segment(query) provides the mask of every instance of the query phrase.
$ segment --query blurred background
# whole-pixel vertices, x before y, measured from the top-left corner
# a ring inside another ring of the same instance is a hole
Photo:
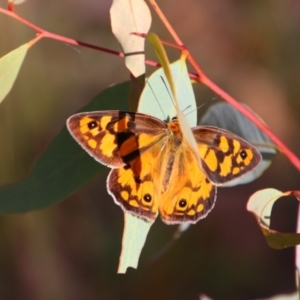
[[[0,299],[48,300],[53,299],[198,299],[202,292],[214,299],[256,299],[295,291],[294,248],[277,251],[269,248],[253,217],[246,210],[246,202],[250,195],[258,189],[273,187],[283,191],[299,189],[299,173],[283,155],[277,155],[271,167],[257,180],[250,184],[233,188],[219,188],[217,205],[207,218],[192,227],[163,255],[155,260],[152,259],[171,238],[177,227],[168,226],[157,220],[151,229],[137,270],[129,269],[126,275],[116,275],[121,244],[123,225],[123,213],[108,195],[105,186],[108,169],[71,197],[49,208],[24,214],[0,215]],[[181,38],[199,64],[212,80],[237,99],[251,107],[296,154],[300,157],[300,54],[300,2],[296,0],[277,1],[223,0],[197,1],[159,0],[158,3]],[[0,184],[5,185],[25,177],[34,162],[64,125],[67,118],[89,102],[95,95],[110,85],[128,80],[129,75],[121,58],[85,48],[77,48],[52,40],[42,40],[29,51],[13,89],[0,107]],[[72,0],[58,1],[29,0],[16,8],[16,12],[33,23],[51,32],[111,49],[121,50],[110,29],[109,9],[112,1]],[[35,32],[7,16],[0,14],[0,57],[34,37]],[[298,204],[294,198],[284,198],[275,204],[273,228],[284,231],[295,231]],[[198,114],[203,114],[216,95],[198,84],[195,88],[198,104],[204,104]],[[171,39],[154,13],[151,30],[166,40]],[[156,60],[148,46],[147,57]],[[178,52],[170,51],[172,59],[178,58]],[[6,7],[6,1],[0,0],[1,7]],[[148,68],[149,74],[155,69]]]

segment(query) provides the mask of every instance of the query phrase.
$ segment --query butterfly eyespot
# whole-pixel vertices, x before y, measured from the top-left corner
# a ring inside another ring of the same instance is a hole
[[[180,208],[184,208],[187,204],[187,201],[185,199],[181,199],[179,202],[179,206]]]
[[[240,153],[241,158],[244,160],[246,157],[247,159],[247,152],[244,150],[243,149]]]
[[[152,201],[152,198],[150,194],[145,194],[143,198],[145,202],[149,202],[148,203]]]
[[[87,124],[87,125],[90,130],[98,126],[97,122],[96,121],[92,121]]]

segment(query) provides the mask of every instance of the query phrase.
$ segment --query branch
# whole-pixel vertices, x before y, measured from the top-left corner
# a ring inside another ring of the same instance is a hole
[[[48,38],[52,39],[72,45],[77,46],[81,46],[83,47],[92,49],[111,54],[119,57],[124,58],[124,53],[106,48],[87,43],[77,40],[69,38],[56,34],[52,33],[41,28],[23,18],[14,12],[10,11],[7,10],[0,7],[0,12],[9,16],[13,18],[27,26],[36,31],[38,35],[41,35],[41,38]],[[146,64],[154,67],[158,67],[160,66],[158,62],[148,60],[145,61]]]
[[[300,159],[271,131],[268,126],[259,119],[254,113],[244,106],[239,102],[228,94],[209,79],[197,63],[188,50],[184,45],[175,31],[172,27],[163,13],[158,6],[155,0],[148,0],[157,14],[175,41],[177,45],[181,50],[187,52],[187,58],[190,63],[197,72],[196,80],[206,86],[226,101],[232,105],[238,110],[246,117],[250,120],[259,128],[276,144],[279,149],[290,161],[300,172]]]
[[[188,53],[187,58],[198,74],[190,73],[189,74],[191,78],[205,85],[226,101],[232,105],[261,129],[277,146],[280,150],[291,162],[300,171],[300,160],[265,124],[249,110],[215,84],[205,74],[184,45],[154,0],[148,0],[168,30],[175,41],[177,45],[172,45],[171,43],[164,41],[162,42],[186,52]],[[41,28],[23,18],[14,12],[1,8],[0,7],[0,12],[13,18],[36,31],[39,38],[34,41],[36,41],[41,38],[49,38],[72,45],[85,47],[114,55],[119,57],[124,58],[124,53],[117,51],[76,40],[52,33]],[[146,60],[145,64],[155,67],[160,67],[159,63],[151,60]]]

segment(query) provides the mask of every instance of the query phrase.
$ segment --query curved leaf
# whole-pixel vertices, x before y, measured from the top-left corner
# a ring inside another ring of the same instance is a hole
[[[144,0],[114,0],[110,10],[112,30],[121,45],[125,55],[125,63],[127,67],[135,77],[137,77],[145,73],[145,59],[144,48],[145,42],[144,38],[131,34],[134,32],[147,34],[151,24],[151,15],[148,7]]]
[[[122,241],[122,250],[120,255],[120,259],[118,269],[118,273],[122,274],[125,273],[128,267],[137,268],[138,262],[140,255],[142,249],[146,240],[147,235],[153,223],[154,222],[147,222],[127,212],[124,212],[124,227]]]
[[[247,210],[253,214],[257,221],[266,239],[269,246],[275,249],[280,249],[295,246],[300,244],[300,234],[294,233],[284,233],[270,229],[271,213],[273,205],[278,199],[284,196],[294,195],[297,197],[299,191],[294,192],[290,191],[286,192],[282,192],[272,188],[262,190],[258,191],[251,196],[247,204]]]
[[[6,96],[10,91],[15,81],[27,52],[29,47],[28,43],[26,43],[12,51],[0,58],[0,104]]]
[[[141,95],[138,107],[138,112],[149,114],[163,120],[171,119],[176,116],[173,100],[171,95],[169,81],[166,76],[163,69],[161,68],[152,73],[150,77],[148,78],[144,89]],[[180,110],[184,112],[189,123],[190,127],[196,126],[197,122],[197,109],[195,97],[192,85],[190,80],[185,62],[181,60],[177,60],[169,66],[175,82],[176,92]]]
[[[5,186],[0,189],[0,213],[13,213],[26,212],[32,210],[44,208],[63,200],[89,181],[104,168],[86,153],[73,139],[70,135],[65,126],[54,140],[50,144],[42,155],[38,158],[27,177],[22,180],[11,185]],[[128,102],[127,95],[129,95],[130,84],[127,82],[109,88],[98,95],[85,107],[80,111],[87,111],[113,109],[119,109],[124,110],[128,109]]]

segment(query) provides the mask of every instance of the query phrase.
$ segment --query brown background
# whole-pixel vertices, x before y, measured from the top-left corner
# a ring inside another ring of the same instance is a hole
[[[234,188],[219,189],[217,205],[208,218],[191,227],[163,256],[153,262],[148,262],[171,238],[177,227],[163,225],[159,219],[152,228],[141,257],[138,270],[130,269],[126,275],[116,275],[123,223],[123,213],[107,194],[105,187],[107,170],[68,199],[50,208],[21,215],[2,215],[0,219],[0,299],[161,299],[197,299],[202,292],[215,299],[256,299],[294,290],[294,249],[273,250],[268,247],[253,217],[244,209],[248,198],[256,190],[269,187],[285,190],[299,189],[299,174],[284,156],[278,155],[269,169],[255,183]],[[177,32],[203,69],[215,82],[240,101],[247,103],[296,154],[300,154],[299,130],[300,96],[300,1],[249,1],[229,0],[187,1],[173,0],[158,2]],[[93,50],[72,47],[52,40],[42,40],[29,51],[13,90],[0,107],[0,184],[7,184],[25,176],[33,162],[64,125],[66,118],[90,101],[97,94],[109,85],[127,80],[129,76],[122,59]],[[110,0],[62,1],[29,0],[15,9],[25,18],[49,31],[86,42],[114,49],[120,49],[110,30],[109,12]],[[0,56],[35,37],[32,30],[4,15],[0,15]],[[285,198],[275,205],[274,228],[292,231],[295,227],[298,203],[292,198]],[[215,95],[199,84],[195,89],[199,104],[206,103],[199,113],[203,114]],[[152,30],[163,38],[170,39],[157,17],[153,16]],[[148,57],[154,59],[152,51],[148,46]],[[177,52],[171,51],[173,59],[177,57]],[[0,0],[1,7],[5,7],[6,1]]]

